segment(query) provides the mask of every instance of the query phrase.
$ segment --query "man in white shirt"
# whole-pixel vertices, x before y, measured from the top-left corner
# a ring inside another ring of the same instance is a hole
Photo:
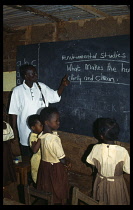
[[[12,126],[14,133],[14,140],[18,140],[18,133],[19,135],[21,150],[21,152],[23,156],[31,156],[31,154],[28,139],[31,131],[28,127],[26,121],[28,116],[33,115],[31,114],[36,114],[39,109],[43,107],[48,107],[49,103],[55,103],[60,101],[61,99],[61,95],[65,87],[66,86],[70,83],[66,75],[61,81],[61,83],[58,89],[59,90],[53,91],[55,90],[51,89],[43,83],[39,82],[37,82],[38,77],[36,69],[34,66],[25,64],[27,65],[20,66],[20,73],[24,83],[14,88],[12,93],[11,98],[9,109],[9,114],[13,115],[12,116]]]

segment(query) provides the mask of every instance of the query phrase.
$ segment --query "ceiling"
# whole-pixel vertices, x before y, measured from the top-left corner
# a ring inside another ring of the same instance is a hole
[[[89,19],[101,17],[119,16],[124,15],[130,15],[130,5],[3,5],[3,27],[5,31],[15,30],[16,28],[29,26],[34,25],[47,23],[51,23],[63,21],[72,21],[76,20]]]

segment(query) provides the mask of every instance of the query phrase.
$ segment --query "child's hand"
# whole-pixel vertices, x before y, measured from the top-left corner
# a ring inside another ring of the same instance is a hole
[[[67,161],[67,164],[65,166],[67,170],[70,170],[71,168],[71,163],[68,159]]]
[[[67,168],[67,170],[70,170],[72,165],[70,164],[72,163],[68,163]]]
[[[37,142],[36,141],[32,141],[31,144],[33,148],[35,146]]]
[[[31,148],[34,154],[38,152],[39,148],[40,148],[41,140],[42,139],[38,138],[37,141],[35,141],[31,142]]]

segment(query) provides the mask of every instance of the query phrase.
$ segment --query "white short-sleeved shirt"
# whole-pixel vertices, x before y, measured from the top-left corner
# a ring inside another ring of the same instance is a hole
[[[21,144],[25,146],[29,146],[28,138],[31,131],[28,127],[26,123],[27,117],[33,114],[36,114],[39,109],[44,107],[48,107],[49,103],[55,103],[60,101],[61,97],[60,95],[60,98],[56,90],[50,89],[49,87],[44,84],[40,82],[39,83],[40,86],[42,90],[43,95],[45,99],[45,105],[42,99],[41,93],[36,83],[33,83],[33,85],[30,89],[25,83],[25,81],[22,82],[24,83],[14,88],[12,94],[8,113],[11,114],[17,115],[17,125],[19,133],[20,141]]]
[[[39,137],[41,140],[41,146],[42,160],[48,162],[53,163],[57,163],[61,161],[58,159],[61,159],[65,157],[65,155],[61,142],[61,140],[58,135],[49,133],[45,133],[47,134],[44,134],[40,137]]]

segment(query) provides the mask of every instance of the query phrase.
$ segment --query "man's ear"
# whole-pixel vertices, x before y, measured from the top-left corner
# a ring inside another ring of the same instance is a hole
[[[27,79],[27,75],[25,73],[24,78],[25,79]]]

